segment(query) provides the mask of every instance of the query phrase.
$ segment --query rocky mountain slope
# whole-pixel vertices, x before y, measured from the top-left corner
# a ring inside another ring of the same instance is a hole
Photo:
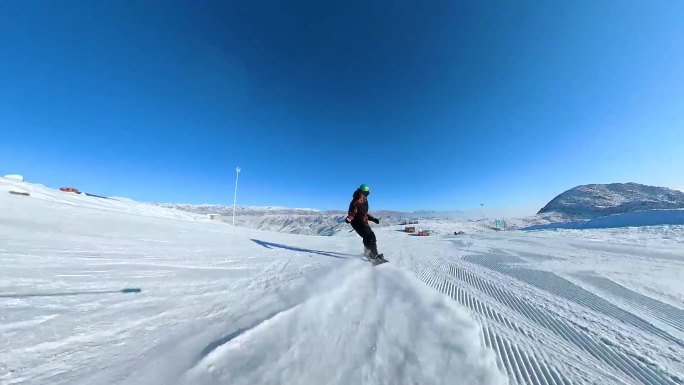
[[[651,186],[634,183],[613,183],[611,184],[598,184],[580,185],[564,192],[556,197],[537,213],[540,214],[556,212],[577,219],[590,219],[615,214],[646,210],[663,209],[673,209],[684,208],[684,192],[662,187]]]

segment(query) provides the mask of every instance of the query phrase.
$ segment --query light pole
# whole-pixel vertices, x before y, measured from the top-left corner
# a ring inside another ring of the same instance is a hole
[[[234,199],[233,218],[233,227],[235,224],[235,214],[236,208],[237,190],[238,184],[239,172],[241,171],[240,167],[236,167],[235,172],[236,170],[236,177],[235,188]]]

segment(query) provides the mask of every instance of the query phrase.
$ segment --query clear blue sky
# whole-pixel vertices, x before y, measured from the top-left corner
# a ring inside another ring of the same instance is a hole
[[[531,214],[560,192],[579,184],[633,181],[684,189],[684,1],[359,1],[341,2],[307,1],[30,1],[4,0],[0,4],[0,173],[22,173],[31,181],[54,187],[71,186],[96,193],[130,197],[138,200],[195,203],[232,203],[235,166],[241,166],[239,203],[344,209],[357,184],[370,183],[373,209],[473,209],[480,205]]]

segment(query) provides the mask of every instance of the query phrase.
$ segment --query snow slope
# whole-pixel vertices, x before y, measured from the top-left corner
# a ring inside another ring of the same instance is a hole
[[[317,237],[272,233],[233,227],[226,224],[178,217],[176,211],[157,207],[148,211],[132,202],[127,208],[106,200],[94,201],[29,184],[30,197],[0,194],[0,262],[0,384],[79,384],[264,383],[268,384],[449,383],[454,376],[468,383],[503,384],[506,378],[497,370],[493,353],[481,346],[477,327],[464,308],[424,286],[408,272],[389,264],[376,268],[361,260],[358,239],[350,236]],[[141,294],[118,294],[123,287],[140,287]]]
[[[391,262],[373,269],[360,255],[360,238],[346,232],[324,237],[267,232],[187,217],[176,217],[176,210],[157,207],[151,212],[135,203],[83,201],[34,184],[29,197],[0,193],[0,384],[215,384],[219,383],[374,384],[528,384],[532,385],[607,384],[675,385],[684,383],[684,226],[657,226],[632,228],[519,232],[476,231],[485,227],[481,222],[420,221],[419,227],[436,229],[432,237],[419,237],[400,232],[402,225],[376,228],[380,248]],[[120,294],[124,287],[141,287],[140,294]],[[450,235],[469,226],[470,234]]]
[[[177,210],[171,210],[144,203],[136,202],[132,200],[122,200],[115,198],[109,199],[81,194],[69,193],[51,189],[39,184],[34,184],[26,182],[21,182],[14,179],[4,178],[0,178],[0,196],[5,196],[11,189],[19,189],[30,193],[30,200],[37,200],[62,205],[67,205],[80,208],[94,208],[103,211],[117,212],[149,217],[164,218],[170,218],[182,220],[193,220],[204,219],[204,216]],[[2,199],[0,202],[0,211],[5,207],[1,205],[18,204],[22,200],[12,200]]]

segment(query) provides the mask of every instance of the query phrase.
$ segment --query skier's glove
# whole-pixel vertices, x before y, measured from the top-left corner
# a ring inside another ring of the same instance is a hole
[[[344,218],[346,219],[344,220],[346,224],[350,224],[351,222],[348,218]]]
[[[374,218],[370,219],[370,220],[377,224],[381,223],[379,222],[381,221],[377,218]]]

